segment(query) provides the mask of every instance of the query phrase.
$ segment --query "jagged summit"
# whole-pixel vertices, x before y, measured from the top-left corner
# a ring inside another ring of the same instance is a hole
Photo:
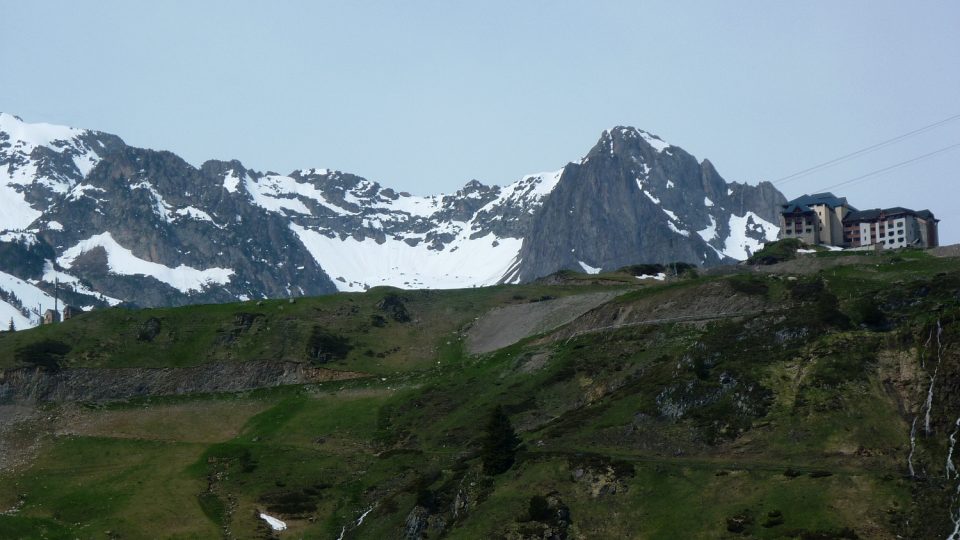
[[[29,124],[5,112],[0,115],[0,253],[0,289],[40,301],[0,302],[0,321],[13,316],[18,327],[29,326],[34,304],[45,304],[52,282],[59,279],[71,304],[90,307],[120,302],[151,306],[363,290],[379,285],[413,288],[454,288],[530,280],[563,269],[599,272],[629,263],[683,261],[706,265],[745,258],[765,240],[776,236],[775,211],[784,198],[773,187],[726,183],[707,160],[700,163],[682,149],[638,128],[619,126],[605,131],[584,158],[552,171],[525,175],[503,187],[470,180],[452,194],[414,196],[347,172],[321,168],[299,169],[286,174],[250,170],[238,160],[209,160],[197,168],[172,153],[131,147],[114,135],[47,124]]]
[[[673,146],[658,136],[641,129],[630,126],[616,126],[602,132],[601,136],[591,153],[606,151],[612,154],[640,146],[645,146],[659,153]]]

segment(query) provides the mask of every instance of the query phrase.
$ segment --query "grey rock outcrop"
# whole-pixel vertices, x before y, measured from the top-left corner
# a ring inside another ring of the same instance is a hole
[[[776,223],[776,209],[785,199],[770,183],[763,183],[758,186],[726,183],[707,159],[701,163],[682,149],[667,145],[654,136],[632,128],[619,127],[604,133],[596,145],[581,162],[568,164],[556,187],[537,214],[520,252],[521,265],[516,276],[523,282],[563,269],[581,270],[584,265],[608,271],[639,261],[650,263],[687,262],[705,266],[733,261],[727,241],[733,235],[742,234],[759,242],[770,238],[769,226],[751,216],[751,212],[768,223]],[[752,229],[732,231],[731,218],[738,216],[755,225]]]
[[[636,263],[685,262],[708,266],[743,258],[776,233],[776,209],[785,198],[771,185],[727,184],[709,161],[698,162],[692,155],[643,131],[622,126],[605,132],[584,158],[555,172],[528,175],[507,186],[488,186],[474,179],[452,194],[417,198],[349,173],[324,169],[302,169],[284,175],[247,169],[241,162],[211,160],[196,168],[173,153],[130,147],[118,137],[98,132],[27,122],[0,112],[0,271],[48,294],[58,278],[62,300],[86,307],[124,303],[146,307],[321,294],[386,285],[410,288],[460,287],[529,281],[565,269],[594,272]],[[34,301],[15,307],[16,313],[37,309]]]
[[[17,368],[0,371],[0,404],[78,401],[94,402],[127,399],[137,397],[232,392],[275,386],[314,383],[355,378],[365,376],[359,373],[329,370],[294,362],[245,362],[241,363],[214,363],[185,368],[71,368],[56,370],[37,368]]]

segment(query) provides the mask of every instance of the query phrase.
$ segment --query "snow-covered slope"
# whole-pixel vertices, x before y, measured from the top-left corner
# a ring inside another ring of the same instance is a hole
[[[525,176],[506,187],[489,187],[473,181],[455,194],[420,197],[394,191],[371,181],[327,169],[297,170],[289,176],[246,174],[242,187],[256,206],[289,219],[291,230],[340,291],[356,291],[383,285],[405,288],[453,288],[498,284],[516,260],[523,241],[516,231],[524,219],[529,219],[560,179],[563,170]]]
[[[55,303],[54,298],[31,283],[4,272],[0,272],[0,329],[6,329],[8,324],[11,319],[17,329],[24,329],[38,324],[43,310],[52,309]]]
[[[752,210],[741,216],[731,214],[729,220],[729,236],[725,239],[722,253],[728,257],[739,260],[744,260],[763,247],[764,243],[776,240],[779,232],[779,227],[759,217]]]
[[[744,258],[777,233],[773,215],[782,196],[771,187],[726,183],[706,160],[700,163],[680,148],[640,129],[619,127],[606,131],[588,155],[555,171],[526,175],[500,188],[471,180],[454,193],[424,196],[402,193],[350,173],[326,169],[300,169],[285,175],[248,170],[238,161],[208,161],[197,169],[171,153],[129,147],[114,135],[46,124],[33,124],[0,112],[0,269],[15,300],[0,299],[0,316],[20,326],[31,324],[31,310],[52,308],[53,282],[60,282],[61,299],[74,305],[92,307],[129,303],[150,306],[362,290],[381,285],[409,288],[455,288],[528,280],[565,268],[594,273],[615,268],[622,263],[684,261],[708,264]],[[15,289],[30,298],[24,308]]]
[[[102,137],[96,132],[42,123],[27,123],[14,115],[0,112],[0,200],[3,206],[0,215],[0,230],[25,229],[41,216],[47,205],[56,197],[67,193],[76,183],[84,178],[100,160],[100,154],[116,142],[114,137]]]
[[[202,290],[207,287],[229,282],[233,273],[230,269],[217,267],[200,270],[182,264],[174,268],[157,263],[144,260],[135,256],[129,249],[125,248],[113,239],[110,232],[105,232],[82,241],[64,251],[57,261],[62,268],[70,270],[75,260],[89,251],[99,248],[104,250],[108,271],[115,275],[128,275],[149,277],[166,284],[184,293]]]

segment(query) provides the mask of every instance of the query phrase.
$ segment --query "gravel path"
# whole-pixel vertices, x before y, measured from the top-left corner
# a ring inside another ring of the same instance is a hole
[[[503,307],[494,309],[483,316],[468,330],[466,344],[469,354],[479,354],[489,352],[508,346],[530,336],[556,328],[573,320],[592,309],[623,293],[625,291],[611,291],[571,296],[557,299]]]

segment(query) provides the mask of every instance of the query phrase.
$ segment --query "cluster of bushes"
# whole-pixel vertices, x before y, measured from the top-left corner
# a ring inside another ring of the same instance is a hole
[[[59,370],[66,355],[70,352],[71,348],[67,343],[47,339],[29,344],[16,349],[14,356],[17,361],[24,364],[35,366],[50,370]]]
[[[823,279],[817,278],[803,280],[792,282],[788,285],[791,299],[810,305],[813,310],[811,314],[813,319],[808,321],[812,327],[827,325],[841,330],[850,328],[850,318],[840,311],[838,298],[826,288]]]
[[[751,295],[764,295],[768,292],[769,286],[763,277],[751,275],[737,275],[728,280],[731,286],[735,291]]]
[[[315,363],[325,363],[334,360],[344,360],[353,348],[348,337],[336,334],[318,326],[313,326],[307,340],[307,355],[310,360]]]
[[[771,265],[793,259],[796,257],[797,250],[803,248],[805,244],[801,240],[794,238],[786,238],[765,245],[762,249],[751,255],[746,262],[751,265]]]
[[[388,293],[377,305],[378,309],[384,312],[396,322],[404,323],[410,321],[411,317],[406,307],[404,299],[400,296],[393,293]],[[378,325],[378,321],[375,315],[374,322],[374,326]],[[381,321],[384,318],[380,317]]]

